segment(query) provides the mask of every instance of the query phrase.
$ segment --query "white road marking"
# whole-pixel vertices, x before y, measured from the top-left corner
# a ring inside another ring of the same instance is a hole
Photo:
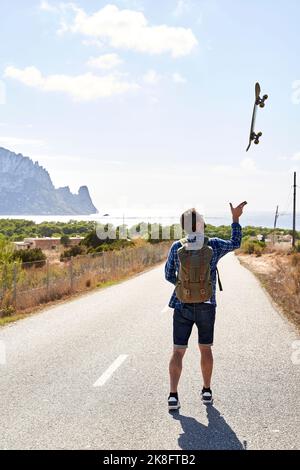
[[[104,385],[109,379],[116,370],[120,367],[123,362],[127,359],[128,355],[120,355],[108,368],[100,377],[94,384],[94,387],[100,387]]]

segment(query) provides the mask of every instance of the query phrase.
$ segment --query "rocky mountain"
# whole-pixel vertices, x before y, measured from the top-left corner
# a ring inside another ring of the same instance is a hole
[[[97,210],[93,204],[87,186],[80,187],[78,194],[72,194],[68,186],[56,189],[51,180],[49,173],[41,166],[36,161],[35,163],[29,158],[0,147],[0,215],[85,215],[97,213]]]

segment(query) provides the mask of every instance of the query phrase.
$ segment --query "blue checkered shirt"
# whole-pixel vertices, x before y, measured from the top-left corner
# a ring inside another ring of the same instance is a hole
[[[232,223],[232,234],[230,240],[225,240],[218,238],[210,238],[208,241],[208,246],[212,247],[213,251],[213,255],[210,263],[211,269],[211,273],[212,289],[213,293],[211,299],[207,302],[216,306],[216,270],[218,261],[226,254],[240,247],[242,236],[242,229],[239,223]],[[176,285],[177,275],[179,271],[179,261],[177,251],[182,246],[180,241],[175,241],[173,244],[169,252],[168,258],[165,267],[165,279],[175,285]],[[183,304],[176,298],[175,289],[169,303],[169,307],[174,308],[180,308]]]

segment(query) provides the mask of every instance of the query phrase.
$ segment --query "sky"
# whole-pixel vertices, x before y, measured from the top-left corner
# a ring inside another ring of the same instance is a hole
[[[189,207],[196,207],[207,216],[229,211],[229,202],[236,204],[247,199],[249,211],[274,211],[278,203],[281,211],[290,210],[293,171],[300,171],[300,45],[299,32],[300,2],[296,0],[148,0],[76,0],[69,2],[50,0],[0,0],[1,23],[0,36],[0,146],[30,157],[48,170],[56,187],[69,185],[75,193],[81,185],[88,185],[93,201],[101,214],[113,210],[129,213],[176,214]],[[254,83],[260,81],[263,94],[270,95],[266,107],[258,110],[256,130],[264,132],[260,145],[254,146],[246,154],[254,96]]]

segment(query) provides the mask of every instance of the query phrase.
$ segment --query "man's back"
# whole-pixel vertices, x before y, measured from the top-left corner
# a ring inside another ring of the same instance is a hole
[[[232,232],[230,240],[224,240],[216,237],[208,239],[208,245],[213,249],[213,254],[210,263],[212,288],[212,296],[209,302],[216,306],[216,270],[218,261],[226,254],[240,247],[242,235],[242,230],[239,223],[232,223]],[[182,245],[180,241],[175,241],[171,247],[165,267],[165,279],[175,285],[176,285],[177,278],[179,270],[179,264],[178,251]],[[179,299],[177,299],[175,291],[174,291],[170,300],[169,305],[172,309],[178,307],[181,303]]]

